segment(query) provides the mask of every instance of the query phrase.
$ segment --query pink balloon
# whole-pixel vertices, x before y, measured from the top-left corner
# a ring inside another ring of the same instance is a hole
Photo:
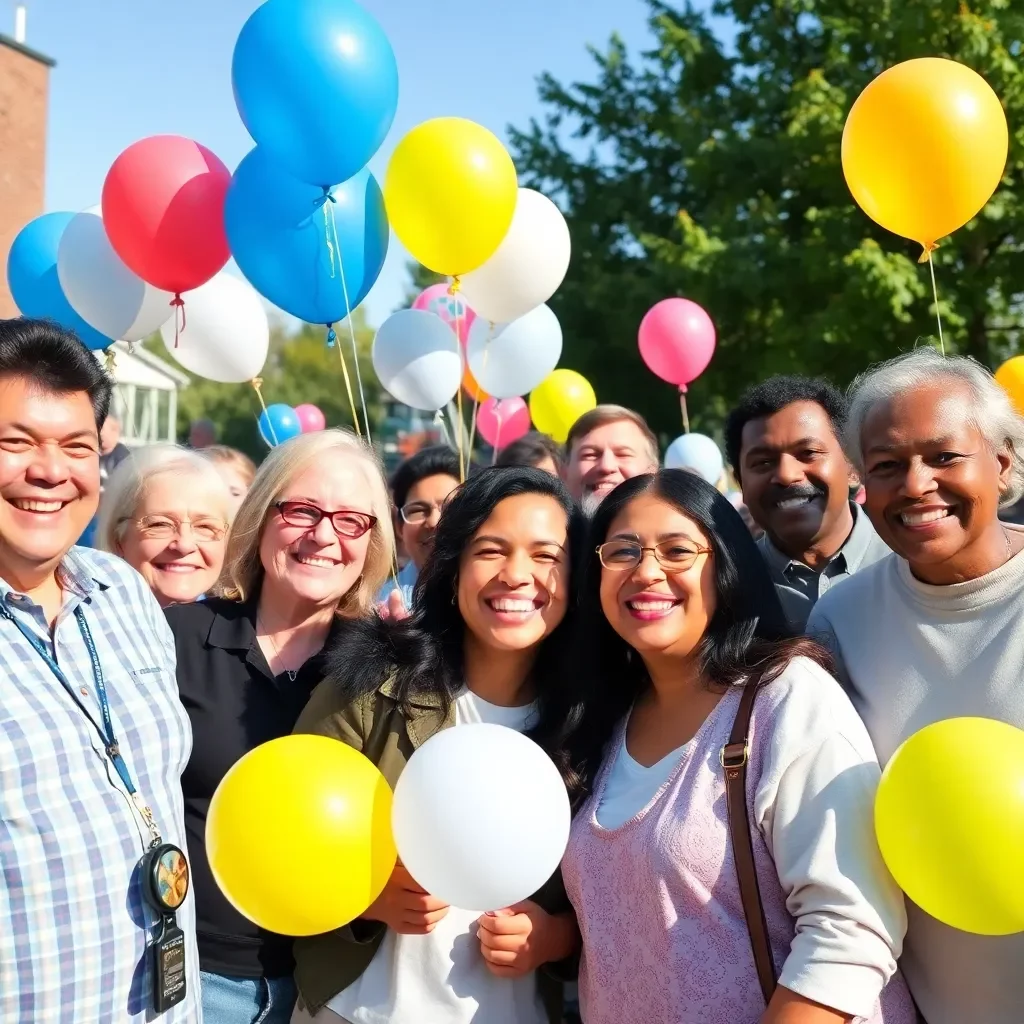
[[[413,303],[412,308],[435,313],[455,330],[458,321],[458,338],[464,346],[467,341],[470,327],[477,316],[460,297],[449,294],[449,286],[445,283],[439,283],[426,288]]]
[[[655,304],[644,317],[639,328],[639,347],[641,356],[650,370],[665,381],[680,386],[696,380],[707,367],[713,355],[716,343],[716,335],[713,322],[705,310],[695,302],[679,298],[668,298]]]
[[[523,437],[530,430],[530,416],[527,404],[521,397],[506,398],[500,400],[490,397],[479,406],[477,417],[477,427],[481,436],[495,448],[501,448]]]
[[[312,404],[307,403],[293,407],[297,416],[303,433],[315,432],[326,428],[326,420],[324,415],[318,407]]]

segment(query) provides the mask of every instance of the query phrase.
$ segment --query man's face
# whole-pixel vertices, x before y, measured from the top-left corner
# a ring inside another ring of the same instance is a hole
[[[1006,485],[1011,464],[1009,451],[994,452],[970,418],[974,400],[966,385],[944,381],[920,387],[870,409],[860,434],[865,463],[866,510],[879,535],[896,553],[907,560],[918,577],[939,585],[973,577],[972,565],[979,538],[997,525],[1000,496]]]
[[[777,548],[792,557],[800,558],[822,540],[841,530],[847,522],[851,470],[824,407],[812,401],[799,401],[786,406],[773,415],[748,421],[742,431],[739,470],[744,501],[753,519],[769,536]]]
[[[79,537],[96,512],[100,487],[98,432],[91,400],[85,392],[57,394],[38,389],[30,382],[17,377],[0,380],[0,573],[12,580],[30,579],[51,572]]]
[[[105,455],[113,450],[119,442],[121,437],[121,423],[116,417],[111,415],[106,418],[100,432],[100,438],[101,450]]]
[[[657,461],[652,459],[649,443],[637,425],[626,419],[598,426],[573,443],[566,472],[566,482],[574,497],[591,511],[622,481],[657,470]]]

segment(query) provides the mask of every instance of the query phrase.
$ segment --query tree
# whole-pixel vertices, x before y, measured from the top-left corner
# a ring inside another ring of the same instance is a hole
[[[446,277],[428,269],[414,260],[407,261],[406,267],[410,282],[401,308],[406,308],[411,306],[413,302],[423,290],[435,284],[447,281]]]
[[[573,234],[573,258],[567,280],[552,301],[566,334],[563,361],[589,377],[601,398],[641,409],[658,429],[679,432],[678,397],[644,368],[636,348],[636,330],[644,312],[658,299],[678,293],[702,303],[716,322],[720,343],[711,367],[690,391],[696,429],[713,427],[744,387],[775,372],[823,373],[843,385],[869,364],[934,339],[936,318],[926,268],[917,266],[918,247],[877,227],[852,202],[840,165],[840,139],[847,111],[863,87],[885,68],[911,57],[939,54],[979,70],[1003,101],[1011,131],[1009,160],[1001,187],[980,216],[943,243],[934,257],[947,346],[994,365],[1016,347],[1022,276],[1024,137],[1024,5],[1008,0],[716,0],[709,12],[657,0],[647,0],[654,46],[632,55],[617,36],[595,57],[595,81],[565,86],[545,74],[538,85],[546,113],[523,130],[510,129],[517,164],[525,181],[560,202]],[[713,31],[713,19],[729,19],[736,37],[727,43]]]
[[[351,352],[351,343],[347,321],[336,325],[337,339],[334,349],[327,346],[324,327],[305,324],[292,334],[279,323],[272,328],[270,351],[261,377],[263,396],[268,405],[277,402],[295,405],[307,402],[317,405],[324,413],[329,426],[352,426],[352,415],[345,387],[338,352],[344,354],[349,370],[356,406],[362,427],[362,415]],[[256,422],[261,410],[257,396],[250,384],[221,384],[191,375],[192,383],[180,393],[178,409],[178,436],[186,437],[189,423],[194,419],[207,418],[217,424],[220,438],[224,443],[240,449],[258,460],[268,451],[258,432]],[[361,308],[352,314],[360,368],[373,433],[382,417],[381,392],[369,356],[374,331],[367,324]],[[163,357],[162,342],[149,341],[152,348]]]

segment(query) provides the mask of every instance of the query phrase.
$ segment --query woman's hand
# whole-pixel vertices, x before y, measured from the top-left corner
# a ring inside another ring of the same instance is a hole
[[[391,592],[387,600],[378,604],[378,613],[383,620],[400,621],[409,617],[410,613],[405,605],[402,592],[397,589]]]
[[[760,1019],[760,1024],[848,1024],[853,1018],[838,1011],[805,998],[786,988],[778,986],[767,1009]]]
[[[500,977],[516,978],[529,974],[545,963],[559,961],[571,955],[577,947],[579,934],[574,915],[570,913],[550,915],[533,901],[525,901],[512,907],[482,916],[478,921],[478,934],[482,954],[491,973]]]
[[[380,922],[399,934],[408,935],[428,935],[446,915],[449,909],[448,905],[426,893],[413,879],[404,866],[398,863],[387,884],[379,897],[362,916],[366,919]]]

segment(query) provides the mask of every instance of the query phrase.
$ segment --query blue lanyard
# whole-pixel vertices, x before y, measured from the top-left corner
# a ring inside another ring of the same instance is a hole
[[[161,841],[151,810],[142,800],[134,785],[126,763],[120,752],[112,721],[101,665],[93,638],[81,604],[76,608],[74,614],[81,635],[90,656],[96,692],[102,717],[102,724],[98,723],[83,702],[63,671],[36,635],[23,623],[16,618],[0,599],[0,615],[12,622],[48,667],[86,717],[96,728],[102,738],[107,755],[150,831],[155,845]]]

